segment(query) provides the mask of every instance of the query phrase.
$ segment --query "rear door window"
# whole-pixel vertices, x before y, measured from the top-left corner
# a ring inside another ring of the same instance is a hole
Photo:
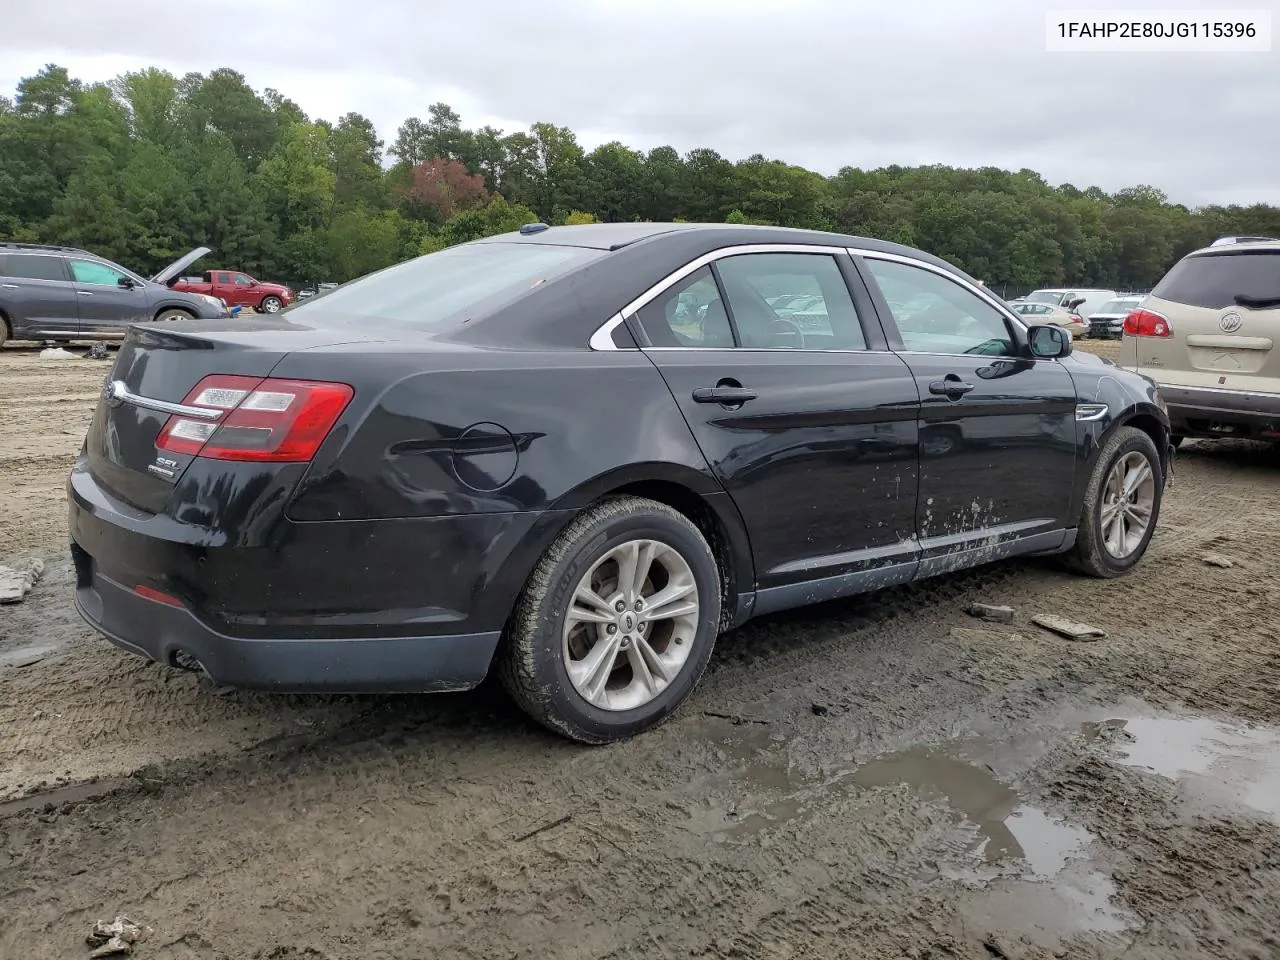
[[[10,254],[7,258],[7,275],[11,277],[42,280],[63,281],[68,279],[63,263],[62,258],[54,256],[21,254]]]
[[[1201,254],[1187,257],[1174,266],[1152,292],[1152,296],[1164,300],[1207,309],[1222,309],[1237,305],[1237,296],[1256,301],[1271,301],[1280,299],[1280,250]]]
[[[734,339],[728,316],[710,268],[704,266],[676,283],[637,311],[636,319],[650,345],[657,347],[733,348]]]

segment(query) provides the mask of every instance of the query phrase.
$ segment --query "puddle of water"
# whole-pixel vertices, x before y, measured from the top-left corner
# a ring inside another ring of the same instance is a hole
[[[1264,727],[1248,727],[1203,717],[1164,714],[1111,720],[1083,725],[1082,732],[1087,739],[1106,739],[1114,743],[1113,760],[1123,765],[1147,769],[1162,777],[1196,786],[1217,799],[1239,803],[1267,815],[1280,824],[1280,731]]]
[[[1080,932],[1121,934],[1141,921],[1118,905],[1114,881],[1090,862],[1087,851],[1094,838],[1090,832],[1024,802],[1016,789],[1001,781],[987,764],[964,757],[1012,748],[983,743],[954,744],[943,750],[916,748],[878,757],[852,770],[824,780],[803,777],[777,754],[777,745],[763,735],[741,735],[719,743],[725,761],[738,766],[731,779],[741,789],[742,807],[712,801],[690,813],[689,825],[719,843],[768,842],[768,828],[800,820],[851,791],[904,786],[924,800],[945,802],[965,838],[956,856],[934,866],[922,882],[942,876],[969,887],[962,910],[974,920],[988,915],[996,928],[1019,931],[1049,946],[1058,938]]]
[[[942,799],[979,833],[970,850],[988,864],[1015,858],[1026,863],[1032,875],[1048,878],[1059,872],[1072,856],[1081,854],[1093,837],[1086,831],[1020,802],[1018,792],[1000,781],[986,768],[929,750],[915,749],[873,760],[855,771],[851,780],[861,787],[883,787],[905,784],[929,799]]]

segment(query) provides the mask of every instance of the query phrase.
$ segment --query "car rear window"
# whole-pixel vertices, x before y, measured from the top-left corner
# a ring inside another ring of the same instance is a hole
[[[1220,309],[1236,305],[1236,296],[1260,300],[1280,299],[1280,250],[1271,251],[1225,252],[1188,256],[1174,266],[1152,292],[1152,296],[1169,301],[1209,309]]]
[[[374,319],[421,329],[439,328],[452,321],[481,316],[538,285],[604,255],[603,251],[578,247],[506,242],[484,242],[459,245],[395,265],[348,283],[320,297],[308,298],[289,312],[302,312],[310,319],[348,323]]]

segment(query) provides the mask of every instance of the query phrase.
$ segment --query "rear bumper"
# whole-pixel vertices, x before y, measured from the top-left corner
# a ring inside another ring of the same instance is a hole
[[[1090,335],[1101,337],[1121,337],[1123,333],[1123,319],[1100,319],[1102,320],[1089,320]]]
[[[1172,386],[1161,384],[1159,388],[1168,408],[1168,413],[1174,432],[1187,435],[1236,435],[1280,439],[1280,394]]]
[[[75,607],[89,624],[120,647],[152,660],[173,665],[179,653],[198,661],[213,679],[233,686],[291,692],[401,692],[458,690],[476,686],[486,675],[514,601],[539,555],[558,533],[568,515],[552,511],[368,521],[255,522],[256,530],[216,529],[158,514],[146,514],[118,501],[98,484],[82,459],[68,479],[68,524],[77,577]]]
[[[281,692],[436,692],[468,689],[479,684],[486,675],[500,637],[500,632],[430,636],[324,639],[242,639],[217,632],[186,609],[149,599],[95,571],[87,554],[73,545],[78,577],[74,604],[84,620],[118,647],[153,661],[173,666],[188,658],[195,660],[214,681],[236,687]]]

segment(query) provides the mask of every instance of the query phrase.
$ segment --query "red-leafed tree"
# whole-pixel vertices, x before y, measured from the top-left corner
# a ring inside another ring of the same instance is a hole
[[[465,165],[457,161],[441,157],[433,157],[412,167],[412,181],[405,191],[406,198],[419,209],[420,214],[438,224],[448,221],[456,214],[485,207],[490,198],[483,176],[470,174]]]

